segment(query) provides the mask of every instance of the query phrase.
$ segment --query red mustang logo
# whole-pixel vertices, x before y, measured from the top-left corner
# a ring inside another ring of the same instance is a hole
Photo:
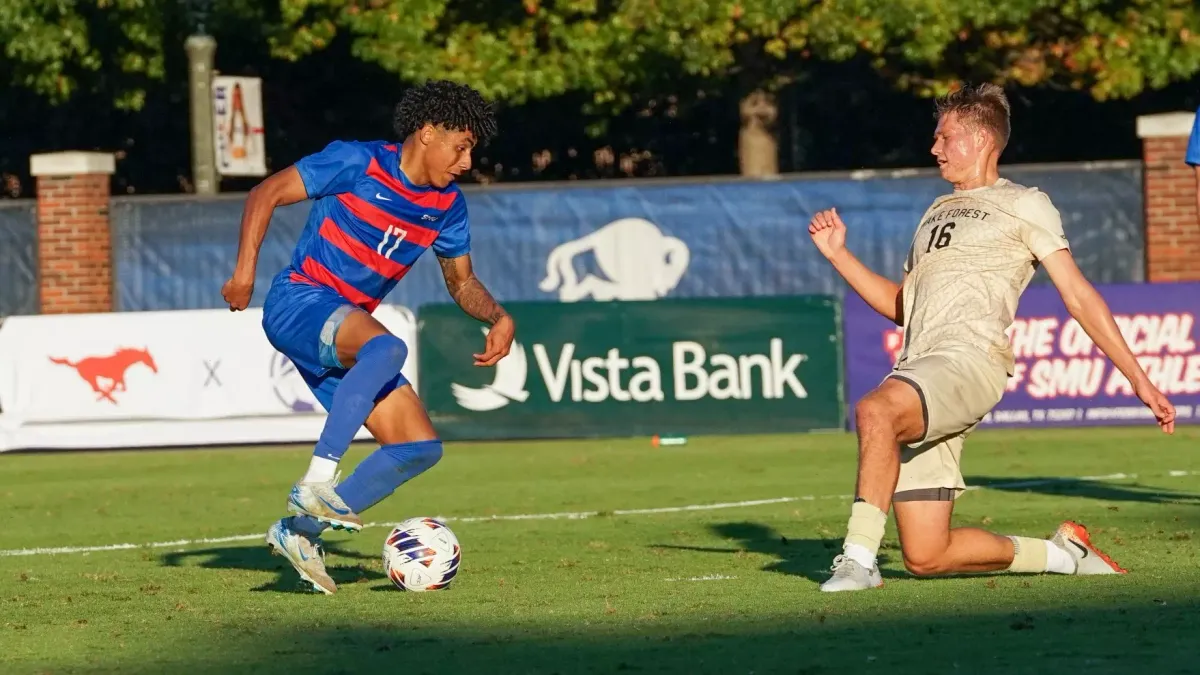
[[[157,366],[147,349],[120,348],[113,355],[101,357],[97,356],[87,357],[75,362],[63,358],[49,357],[52,363],[69,366],[75,369],[80,377],[89,384],[98,395],[96,401],[105,400],[117,405],[113,392],[126,390],[125,373],[132,366],[140,363],[149,368],[152,372],[157,373]],[[101,384],[101,380],[107,380],[106,386]]]

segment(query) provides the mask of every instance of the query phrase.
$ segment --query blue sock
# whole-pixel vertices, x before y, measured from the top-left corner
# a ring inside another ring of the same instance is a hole
[[[408,348],[402,340],[390,334],[382,334],[366,342],[358,352],[355,365],[349,369],[335,392],[325,425],[314,449],[314,455],[339,462],[375,406],[375,400],[383,386],[399,373],[408,355]]]
[[[337,493],[354,512],[360,514],[394,492],[401,485],[431,468],[441,459],[443,452],[441,440],[428,440],[409,443],[382,446],[361,462],[347,479],[334,489]],[[317,521],[307,516],[293,516],[292,525],[296,530],[312,535],[320,534],[328,525]]]

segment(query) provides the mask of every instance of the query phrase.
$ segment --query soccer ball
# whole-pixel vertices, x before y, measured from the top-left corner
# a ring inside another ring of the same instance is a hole
[[[392,583],[401,590],[417,592],[437,590],[447,588],[456,575],[461,561],[461,550],[457,537],[444,522],[429,517],[419,517],[406,520],[397,525],[386,538],[382,552],[384,569]]]

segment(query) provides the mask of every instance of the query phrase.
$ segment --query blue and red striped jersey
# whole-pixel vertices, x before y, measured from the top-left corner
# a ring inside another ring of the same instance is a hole
[[[363,142],[335,141],[319,152],[300,159],[296,165],[313,205],[289,266],[291,280],[330,287],[347,300],[371,313],[430,246],[439,257],[454,258],[468,253],[471,247],[465,198],[454,183],[444,189],[412,185],[399,169],[400,147],[383,141]]]

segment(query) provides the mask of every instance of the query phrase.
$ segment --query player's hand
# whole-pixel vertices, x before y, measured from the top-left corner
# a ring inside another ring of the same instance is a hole
[[[236,275],[227,281],[223,286],[222,291],[222,295],[228,304],[231,311],[239,311],[247,308],[253,295],[254,285],[253,276],[249,280],[239,279]]]
[[[515,335],[515,326],[511,316],[505,315],[498,320],[491,328],[486,337],[485,351],[481,354],[474,354],[475,361],[474,366],[493,366],[501,359],[508,355]]]
[[[831,259],[845,249],[846,227],[834,208],[818,212],[810,222],[809,231],[814,243],[818,249],[827,259]]]
[[[1135,385],[1135,393],[1142,402],[1153,412],[1160,427],[1165,433],[1173,434],[1176,412],[1174,407],[1164,395],[1147,378]]]

